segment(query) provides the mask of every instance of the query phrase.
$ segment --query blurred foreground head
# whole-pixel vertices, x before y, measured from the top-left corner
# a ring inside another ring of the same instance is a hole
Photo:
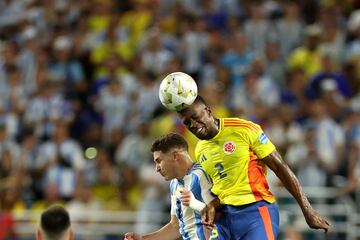
[[[66,209],[58,205],[54,205],[45,210],[41,215],[40,224],[39,228],[37,229],[36,236],[36,240],[72,240],[74,239],[71,227],[70,219],[69,214]]]

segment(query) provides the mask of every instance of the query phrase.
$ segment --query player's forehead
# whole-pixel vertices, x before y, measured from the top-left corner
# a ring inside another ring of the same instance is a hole
[[[195,103],[193,104],[179,113],[182,118],[188,118],[196,114],[200,114],[205,108],[206,107],[202,104],[198,103]]]
[[[161,159],[162,155],[162,152],[160,151],[154,151],[153,153],[153,157],[154,161],[158,161],[156,160]]]
[[[159,162],[165,159],[170,155],[168,154],[172,151],[170,151],[167,153],[161,152],[163,151],[157,150],[159,151],[154,151],[153,154],[153,158],[154,162]]]

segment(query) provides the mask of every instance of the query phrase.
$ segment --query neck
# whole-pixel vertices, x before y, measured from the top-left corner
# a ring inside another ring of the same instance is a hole
[[[219,131],[220,129],[220,120],[218,118],[214,118],[215,128],[216,129],[214,137]]]
[[[214,118],[214,121],[218,131],[219,131],[220,120],[218,118]]]
[[[185,161],[183,165],[182,163],[183,168],[182,166],[181,168],[181,164],[179,170],[182,172],[180,173],[178,178],[176,179],[180,180],[184,178],[184,176],[186,176],[189,172],[189,171],[192,167],[194,163],[191,159],[190,156],[187,156]]]

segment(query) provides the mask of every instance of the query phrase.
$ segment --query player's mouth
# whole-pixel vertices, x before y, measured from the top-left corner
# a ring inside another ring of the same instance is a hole
[[[167,179],[169,178],[166,173],[162,172],[160,172],[160,173],[165,180],[169,180]]]
[[[200,127],[196,129],[195,130],[196,135],[204,135],[205,131],[206,131],[205,128],[206,127]]]
[[[169,176],[164,173],[161,173],[162,177],[167,181],[170,180]]]

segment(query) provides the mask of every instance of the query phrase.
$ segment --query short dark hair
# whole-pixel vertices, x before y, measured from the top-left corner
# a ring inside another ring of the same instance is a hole
[[[52,239],[56,239],[64,232],[70,227],[70,219],[69,214],[65,208],[59,205],[54,205],[45,210],[41,215],[41,220],[40,224],[41,228],[44,232],[47,237]]]
[[[198,95],[194,101],[194,103],[201,103],[206,106],[208,106],[207,102],[205,100],[202,96]]]
[[[180,148],[185,150],[188,151],[188,144],[184,138],[184,137],[177,133],[169,133],[160,137],[154,141],[151,148],[151,152],[160,151],[164,153],[168,153],[171,150],[175,148]]]
[[[196,103],[200,103],[204,105],[204,106],[208,106],[207,102],[205,100],[202,96],[198,95],[195,99],[193,103],[192,104]],[[183,109],[177,112],[181,114],[186,111],[187,107]]]

